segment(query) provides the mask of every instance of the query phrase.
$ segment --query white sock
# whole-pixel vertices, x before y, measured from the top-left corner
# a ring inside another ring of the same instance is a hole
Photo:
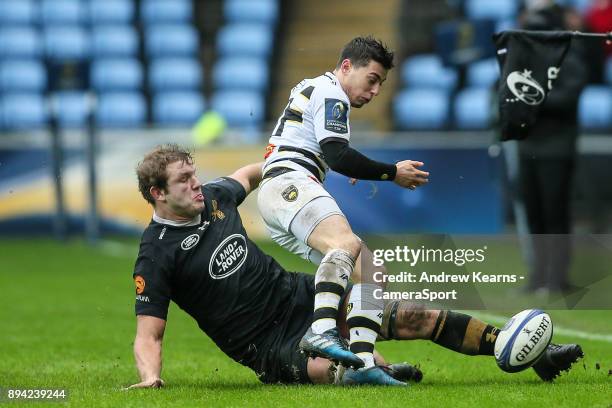
[[[380,289],[380,286],[373,284],[355,284],[352,289],[349,301],[349,311],[347,315],[347,322],[350,333],[350,350],[363,360],[366,368],[374,366],[375,364],[373,355],[374,347],[382,321],[384,304],[382,299],[375,299],[373,295],[375,289]]]

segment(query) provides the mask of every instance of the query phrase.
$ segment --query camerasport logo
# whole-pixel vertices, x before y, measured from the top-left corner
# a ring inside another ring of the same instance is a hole
[[[209,274],[214,279],[223,279],[235,273],[244,263],[247,257],[248,251],[247,245],[245,237],[240,234],[233,234],[222,241],[215,250],[210,260],[209,267]]]
[[[143,293],[145,286],[145,281],[143,277],[139,275],[134,276],[134,280],[136,288],[136,293],[139,295]]]
[[[197,234],[192,234],[187,237],[181,242],[181,248],[186,251],[192,248],[199,242],[200,236]]]

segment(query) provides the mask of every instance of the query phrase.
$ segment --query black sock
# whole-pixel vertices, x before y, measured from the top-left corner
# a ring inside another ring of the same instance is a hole
[[[493,355],[495,342],[499,329],[468,315],[450,311],[441,311],[436,322],[431,338],[433,342],[451,350],[465,354],[472,355]]]

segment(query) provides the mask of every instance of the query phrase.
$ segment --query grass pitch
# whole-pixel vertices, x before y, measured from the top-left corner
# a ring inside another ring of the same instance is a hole
[[[500,372],[492,358],[462,356],[425,341],[379,343],[378,348],[389,361],[407,361],[421,366],[425,376],[422,383],[403,389],[364,387],[347,389],[330,386],[262,386],[251,371],[228,358],[198,329],[194,321],[173,305],[170,310],[164,345],[164,363],[162,376],[168,384],[164,389],[121,391],[123,387],[138,381],[132,355],[135,321],[134,315],[132,269],[137,250],[137,241],[129,241],[92,248],[77,240],[62,244],[47,240],[3,240],[0,246],[0,388],[49,388],[65,388],[70,393],[66,403],[71,406],[216,406],[262,406],[338,407],[407,406],[422,407],[459,406],[483,406],[612,407],[612,343],[602,340],[587,340],[555,335],[556,342],[579,341],[587,357],[553,384],[542,383],[531,370],[512,375]],[[610,311],[550,312],[556,323],[566,328],[599,334],[612,332]],[[290,256],[274,245],[265,243],[261,246],[290,270],[313,270],[312,266]]]

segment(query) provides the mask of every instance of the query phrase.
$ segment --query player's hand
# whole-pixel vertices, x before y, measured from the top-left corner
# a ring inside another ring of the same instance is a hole
[[[146,380],[136,384],[131,385],[128,387],[124,389],[128,390],[130,389],[145,388],[160,388],[164,386],[165,382],[160,378],[153,378],[155,379]]]
[[[414,190],[418,187],[428,183],[429,172],[423,171],[418,168],[424,166],[424,163],[419,161],[406,160],[397,163],[396,166],[397,170],[394,182],[402,187]]]
[[[354,185],[356,184],[358,180],[355,178],[350,178],[349,180],[349,184]]]

